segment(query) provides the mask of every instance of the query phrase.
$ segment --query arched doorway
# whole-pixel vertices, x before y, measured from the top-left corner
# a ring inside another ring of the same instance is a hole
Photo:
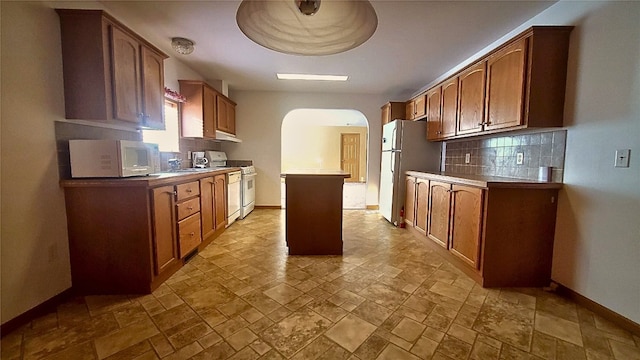
[[[282,121],[281,134],[281,173],[294,169],[312,169],[335,170],[341,169],[352,173],[352,178],[345,182],[343,205],[345,209],[366,209],[367,165],[369,157],[368,139],[369,135],[368,122],[365,116],[360,111],[351,109],[296,109],[289,112]],[[281,194],[281,207],[285,206],[285,193],[283,184]]]

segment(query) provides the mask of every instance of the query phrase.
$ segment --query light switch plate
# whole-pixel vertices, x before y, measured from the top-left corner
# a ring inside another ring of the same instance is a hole
[[[465,158],[465,164],[469,164],[470,162],[470,153],[466,153]]]
[[[518,152],[516,155],[516,164],[518,165],[522,165],[524,161],[524,153],[522,152]]]
[[[629,167],[629,165],[630,149],[617,149],[615,155],[615,159],[614,166],[617,167]]]

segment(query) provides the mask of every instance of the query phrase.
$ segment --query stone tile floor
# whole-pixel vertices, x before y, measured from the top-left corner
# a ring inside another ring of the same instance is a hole
[[[1,359],[362,359],[439,359],[590,359],[640,359],[640,337],[623,330],[578,305],[540,289],[483,289],[428,248],[409,231],[394,228],[375,211],[344,211],[344,255],[315,257],[287,256],[284,240],[284,212],[280,210],[257,210],[247,218],[236,223],[152,294],[140,296],[91,296],[74,298],[60,305],[55,312],[37,319],[1,339]]]

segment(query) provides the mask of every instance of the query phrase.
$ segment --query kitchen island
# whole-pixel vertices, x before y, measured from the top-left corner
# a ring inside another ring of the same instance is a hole
[[[344,179],[350,177],[349,173],[339,170],[294,170],[281,174],[281,177],[285,179],[286,191],[286,240],[290,255],[341,255],[343,251],[342,232],[342,219],[343,189]]]

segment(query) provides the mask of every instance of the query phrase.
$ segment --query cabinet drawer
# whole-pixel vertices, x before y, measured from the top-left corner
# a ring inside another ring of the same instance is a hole
[[[176,185],[177,201],[180,201],[194,196],[199,195],[199,182],[197,181]]]
[[[200,213],[198,212],[183,220],[178,223],[179,242],[179,246],[180,258],[182,258],[198,246],[201,242],[201,226]]]
[[[177,210],[177,217],[179,221],[195,213],[200,211],[200,197],[196,197],[189,200],[176,204]]]

